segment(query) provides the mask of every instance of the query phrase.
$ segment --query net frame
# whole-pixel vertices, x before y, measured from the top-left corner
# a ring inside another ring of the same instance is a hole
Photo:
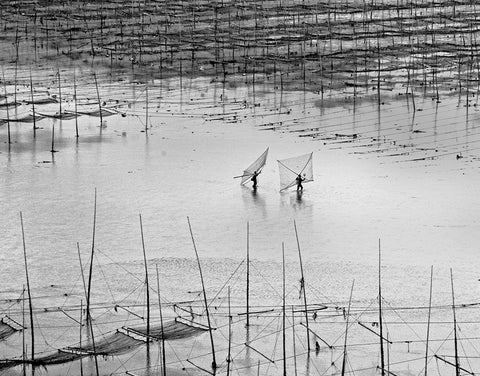
[[[249,166],[244,170],[240,184],[243,185],[247,183],[251,178],[253,176],[254,172],[260,173],[266,163],[267,157],[268,157],[269,147],[267,147],[267,149]]]
[[[290,158],[281,160],[277,160],[279,168],[280,182],[280,192],[284,191],[296,185],[298,175],[302,175],[304,179],[302,182],[304,183],[313,182],[313,152],[310,153],[306,154],[295,157]]]

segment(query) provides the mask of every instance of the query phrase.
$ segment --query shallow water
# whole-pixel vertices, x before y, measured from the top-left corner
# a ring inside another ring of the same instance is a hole
[[[363,103],[353,111],[349,104],[321,106],[315,94],[253,92],[249,88],[227,88],[202,80],[193,80],[180,91],[178,82],[171,80],[159,87],[154,82],[149,90],[149,126],[145,133],[145,89],[126,83],[102,86],[102,98],[120,113],[100,121],[97,117],[79,117],[79,139],[75,139],[75,120],[41,120],[34,139],[31,124],[11,123],[12,145],[6,143],[6,125],[0,128],[1,187],[0,191],[2,242],[1,249],[2,297],[18,298],[25,283],[19,211],[23,214],[28,264],[38,323],[43,328],[38,351],[57,348],[78,342],[78,327],[61,312],[45,313],[45,308],[78,306],[84,297],[77,251],[78,242],[85,268],[91,251],[95,189],[97,193],[97,207],[92,304],[98,308],[97,330],[104,333],[136,318],[121,310],[113,311],[114,304],[141,305],[133,310],[144,313],[142,245],[139,218],[141,214],[151,281],[155,279],[155,264],[159,265],[162,295],[165,302],[189,301],[201,313],[201,286],[187,221],[189,217],[202,264],[208,296],[212,298],[226,285],[231,286],[235,313],[244,313],[245,274],[246,231],[247,221],[250,229],[249,246],[252,263],[252,306],[274,306],[275,314],[259,316],[249,335],[259,339],[257,347],[278,361],[274,365],[253,350],[246,354],[244,321],[236,322],[237,373],[256,373],[258,359],[265,374],[280,374],[279,309],[281,302],[281,248],[284,241],[287,264],[288,304],[302,304],[298,297],[300,273],[293,221],[298,227],[310,303],[328,304],[329,308],[313,330],[335,343],[336,351],[323,348],[310,362],[298,355],[300,373],[337,373],[345,322],[336,307],[347,306],[351,283],[355,279],[354,303],[359,321],[376,322],[379,315],[364,308],[374,304],[378,293],[378,247],[381,238],[383,296],[387,307],[427,307],[431,264],[435,266],[433,305],[451,305],[449,268],[453,268],[457,303],[476,303],[478,276],[474,262],[478,241],[480,198],[476,195],[479,173],[474,146],[465,146],[464,139],[475,142],[474,111],[465,125],[466,130],[455,131],[456,143],[435,139],[432,130],[453,124],[455,130],[463,124],[464,109],[447,100],[439,107],[427,97],[415,119],[410,106],[394,98],[378,112],[375,104]],[[425,338],[426,309],[411,311],[387,310],[389,336],[399,342],[392,346],[391,362],[422,358],[424,344],[414,344],[408,353],[406,342]],[[301,197],[293,191],[279,193],[277,160],[314,151],[314,182],[307,184]],[[172,372],[197,372],[185,359],[196,359],[204,367],[208,367],[209,342],[207,335],[173,345],[168,350]],[[372,375],[378,362],[378,337],[357,325],[351,330],[352,342],[366,345],[351,348],[350,368]],[[260,177],[257,193],[233,179],[269,146],[268,162]],[[144,350],[101,364],[105,373],[145,372]],[[435,326],[435,339],[451,339],[438,353],[452,354],[450,311],[447,307],[433,313],[442,324]],[[226,288],[218,294],[222,313],[214,312],[217,342],[226,354]],[[347,143],[342,137],[299,137],[306,129],[321,126],[324,135],[362,133],[362,139]],[[413,142],[406,155],[386,157],[377,151],[391,142]],[[475,337],[475,311],[466,308],[460,312],[464,337]],[[8,356],[21,355],[21,335],[0,345]],[[422,370],[422,360],[395,365],[401,374],[416,374]],[[21,321],[21,304],[4,302],[4,312]],[[419,150],[427,142],[440,149],[441,158],[411,161],[418,156],[430,158],[432,151]],[[48,374],[78,373],[78,363],[72,367],[49,367]],[[424,133],[404,132],[413,124],[432,137],[425,142]],[[305,350],[304,327],[296,326],[301,335],[296,344]],[[51,153],[51,126],[55,125],[55,153]],[[417,331],[412,331],[408,322],[418,320]],[[464,151],[468,157],[456,159],[456,153]],[[17,111],[29,112],[29,106],[24,104]],[[44,109],[54,112],[57,105],[47,105]],[[153,364],[159,364],[156,346]],[[176,315],[170,305],[167,317]],[[58,322],[66,329],[58,334]],[[295,367],[290,357],[289,371]]]

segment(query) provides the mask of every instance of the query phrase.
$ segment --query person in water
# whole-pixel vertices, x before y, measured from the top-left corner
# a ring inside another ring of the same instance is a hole
[[[300,175],[302,174],[298,174],[297,178],[296,176],[297,191],[303,191],[303,187],[302,182],[306,179]]]
[[[253,184],[252,188],[255,189],[257,188],[257,177],[260,173],[261,172],[254,171],[254,172],[250,180],[254,183]]]

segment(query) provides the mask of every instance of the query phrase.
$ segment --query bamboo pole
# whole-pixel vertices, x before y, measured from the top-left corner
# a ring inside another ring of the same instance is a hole
[[[78,125],[78,111],[77,94],[76,75],[76,69],[74,66],[73,76],[74,74],[74,99],[75,117],[75,124],[76,136],[77,140],[79,138]]]
[[[193,234],[189,218],[188,216],[187,219],[192,242],[196,257],[201,281],[203,293],[205,308],[208,323],[210,338],[212,353],[212,362],[211,366],[215,371],[217,367],[215,352],[213,337],[211,324],[209,311],[204,282],[202,270],[200,261]]]
[[[429,305],[428,313],[427,328],[426,340],[425,359],[425,365],[424,376],[427,376],[428,364],[428,354],[429,340],[430,330],[431,310],[432,298],[433,278],[433,265],[431,267],[430,280],[430,284]]]
[[[161,339],[161,343],[162,349],[161,348],[162,356],[162,376],[166,376],[166,363],[165,344],[164,331],[163,320],[162,307],[160,295],[160,288],[159,277],[158,264],[156,264],[157,286],[157,291],[159,308],[159,312],[161,328],[162,335]]]
[[[95,347],[95,343],[90,307],[91,285],[92,280],[93,268],[94,255],[95,243],[96,219],[96,213],[97,191],[95,187],[94,205],[94,209],[92,237],[91,257],[90,261],[87,291],[86,310],[86,314],[87,326],[89,327],[91,336],[92,344],[94,355],[95,364],[96,376],[100,376],[99,375],[98,361]]]
[[[348,308],[346,318],[346,322],[345,337],[344,341],[343,358],[342,363],[341,376],[344,376],[346,371],[346,367],[347,349],[347,340],[349,324],[350,311],[353,292],[354,287],[354,283],[355,281],[353,279],[352,283],[349,300]]]
[[[146,295],[147,305],[147,338],[150,338],[150,305],[149,284],[148,273],[147,262],[145,246],[143,229],[142,218],[141,214],[139,214],[139,218],[141,234],[142,245],[144,262],[145,274]],[[150,339],[147,342],[147,351],[148,351]],[[163,336],[163,331],[162,334]]]
[[[227,376],[230,376],[230,372],[231,354],[232,328],[231,329],[232,324],[231,305],[230,285],[228,288],[228,352],[226,361],[227,363]]]
[[[380,342],[381,364],[381,376],[385,376],[384,352],[383,333],[383,327],[382,308],[382,304],[381,281],[381,255],[380,238],[378,244],[378,288],[379,292],[378,296],[379,310],[379,320],[380,338]]]
[[[286,294],[285,268],[285,257],[284,244],[282,241],[282,332],[283,354],[283,376],[287,376],[286,359],[286,317],[285,306],[286,306],[285,302],[286,298],[285,294]]]
[[[9,111],[8,98],[6,84],[5,76],[3,66],[2,67],[2,74],[4,86],[5,100],[6,111],[7,121],[7,131],[8,143],[9,145],[12,143],[11,140],[10,119],[9,116]]]
[[[250,324],[249,317],[249,306],[250,284],[250,266],[249,245],[249,222],[247,222],[247,233],[246,246],[247,250],[246,261],[246,277],[247,275],[246,284],[246,324],[247,328]]]
[[[34,330],[33,309],[32,302],[30,285],[28,271],[28,267],[26,251],[26,247],[24,231],[24,226],[23,221],[22,212],[20,212],[20,217],[22,236],[23,249],[26,280],[27,291],[29,304],[30,327],[31,337],[31,352],[32,372],[33,374],[35,355],[35,339]]]
[[[295,220],[294,221],[294,226],[298,252],[300,266],[301,276],[301,294],[303,291],[303,297],[305,313],[305,317],[307,332],[306,330],[307,338],[307,350],[309,351],[311,350],[310,341],[309,328],[308,307],[307,303],[305,283],[303,267],[301,251],[298,234],[297,228]]]
[[[458,348],[457,327],[456,319],[455,302],[454,292],[453,277],[453,273],[451,268],[450,270],[451,281],[452,301],[453,320],[454,326],[454,342],[455,360],[455,364],[456,376],[460,376],[460,366],[458,354]]]
[[[102,115],[102,111],[100,97],[97,78],[95,71],[93,74],[95,83],[96,90],[98,103],[100,120],[100,129],[102,129],[103,119]]]
[[[35,108],[35,104],[33,90],[33,89],[32,70],[30,65],[29,75],[30,81],[30,90],[32,105],[33,124],[33,133],[34,139],[36,136],[36,125]]]

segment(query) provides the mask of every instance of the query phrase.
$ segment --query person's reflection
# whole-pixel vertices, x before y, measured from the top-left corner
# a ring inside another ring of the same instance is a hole
[[[296,193],[296,199],[297,203],[301,203],[302,201],[303,189],[301,190],[297,190]]]
[[[266,215],[265,198],[263,194],[259,192],[258,188],[251,189],[243,186],[243,190],[242,196],[245,206],[249,210],[261,210],[262,215],[264,216]]]

